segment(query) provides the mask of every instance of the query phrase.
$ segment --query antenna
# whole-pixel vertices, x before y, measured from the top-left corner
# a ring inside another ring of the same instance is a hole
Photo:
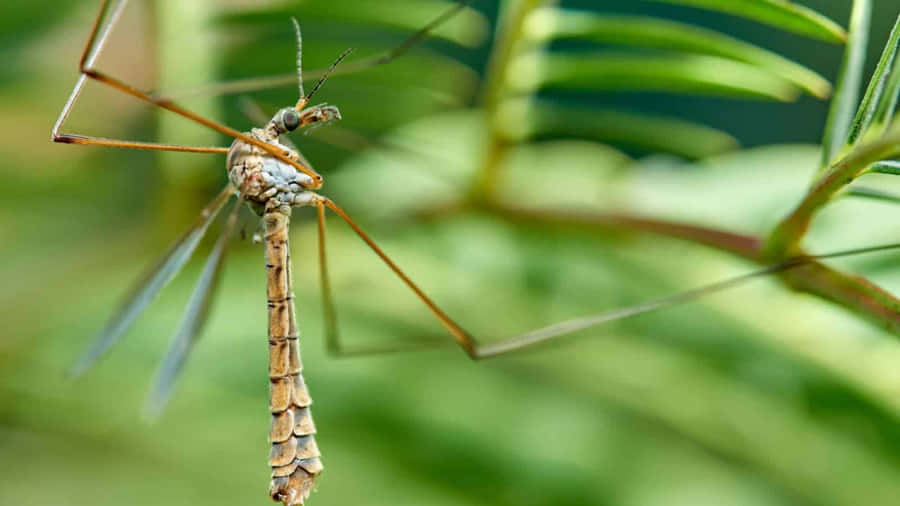
[[[309,94],[300,98],[296,107],[299,110],[303,108],[308,103],[311,98],[345,57],[354,51],[354,48],[347,48],[323,74]]]
[[[303,100],[304,94],[302,71],[302,38],[300,26],[296,18],[294,17],[290,17],[294,26],[297,40],[297,58],[296,62],[298,83],[299,87],[299,97]]]

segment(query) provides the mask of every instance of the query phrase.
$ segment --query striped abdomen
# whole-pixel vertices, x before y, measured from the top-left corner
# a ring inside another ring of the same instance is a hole
[[[269,438],[272,446],[269,461],[272,471],[272,480],[270,484],[270,497],[288,506],[302,505],[314,487],[316,477],[321,473],[323,468],[314,436],[315,430],[310,411],[311,400],[302,376],[297,329],[292,292],[288,235],[289,216],[281,211],[270,211],[265,214],[267,287],[269,324],[268,340],[269,344],[270,409],[272,416]]]

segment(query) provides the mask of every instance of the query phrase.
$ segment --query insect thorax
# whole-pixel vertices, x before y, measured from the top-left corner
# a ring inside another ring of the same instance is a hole
[[[260,148],[237,139],[232,143],[227,156],[228,175],[231,182],[251,205],[261,213],[266,206],[278,207],[284,205],[294,206],[307,205],[313,201],[314,194],[304,189],[312,183],[312,179],[292,166],[272,156]],[[254,128],[248,135],[281,149],[286,156],[296,160],[299,156],[295,151],[279,142],[277,136],[265,129]]]

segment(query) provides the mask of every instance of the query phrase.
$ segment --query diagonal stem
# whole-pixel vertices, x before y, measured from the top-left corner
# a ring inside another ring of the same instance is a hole
[[[755,262],[762,263],[761,242],[757,237],[705,227],[621,213],[600,213],[585,211],[559,211],[512,206],[495,202],[488,204],[488,209],[501,217],[515,221],[559,227],[592,228],[647,232],[697,243],[728,252]]]
[[[768,238],[765,252],[770,260],[779,260],[800,253],[800,244],[815,214],[843,189],[862,174],[874,163],[900,153],[900,120],[882,136],[876,140],[859,146],[820,177],[793,211],[776,226]]]
[[[507,0],[501,4],[497,31],[482,87],[481,100],[487,116],[490,136],[487,142],[484,155],[476,178],[470,191],[475,199],[489,198],[495,190],[499,180],[502,163],[511,145],[498,125],[501,104],[506,90],[509,69],[517,53],[522,50],[524,25],[529,15],[552,0]]]
[[[766,254],[763,241],[756,237],[705,227],[626,214],[577,212],[544,210],[508,206],[500,203],[493,203],[487,208],[496,215],[508,220],[547,225],[626,231],[646,232],[696,243],[729,253],[761,265],[769,265],[772,261]],[[900,299],[862,277],[836,270],[816,260],[810,260],[808,264],[775,274],[792,290],[816,296],[842,307],[895,335],[900,336]],[[798,249],[792,256],[803,256],[807,254]]]
[[[895,335],[900,337],[900,301],[893,295],[863,277],[835,270],[819,262],[812,263],[781,273],[780,277],[788,287],[798,292],[810,294],[840,306],[875,325],[882,328]]]

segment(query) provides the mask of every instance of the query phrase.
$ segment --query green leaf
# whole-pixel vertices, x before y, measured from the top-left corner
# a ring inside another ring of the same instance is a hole
[[[372,2],[368,0],[346,0],[338,2],[303,2],[299,7],[291,5],[257,9],[250,12],[239,12],[220,17],[221,22],[245,27],[253,24],[286,23],[290,34],[290,16],[295,16],[304,28],[309,24],[324,22],[331,26],[351,24],[368,29],[379,26],[402,30],[418,30],[457,3],[443,0],[399,0],[388,2]],[[433,36],[454,42],[467,47],[477,46],[484,41],[488,32],[488,24],[483,15],[473,9],[466,8],[434,30]]]
[[[891,69],[900,44],[900,16],[898,16],[874,73],[870,80],[865,94],[850,129],[847,140],[848,145],[854,145],[864,133],[869,129],[876,117],[876,113],[882,106],[882,100],[892,100],[886,96],[891,75]]]
[[[876,189],[863,187],[852,187],[844,194],[845,196],[871,199],[895,203],[900,203],[900,195]]]
[[[894,175],[900,175],[900,161],[881,161],[872,165],[868,172],[885,174]]]
[[[703,360],[684,354],[682,350],[665,351],[649,347],[639,339],[610,339],[603,342],[609,351],[590,358],[594,373],[580,376],[562,374],[573,362],[559,366],[557,375],[594,392],[601,398],[611,397],[631,409],[647,413],[647,418],[660,421],[702,445],[747,465],[763,474],[776,473],[788,489],[802,493],[798,502],[851,505],[860,497],[866,497],[867,504],[890,503],[895,493],[897,474],[892,460],[868,449],[853,438],[840,438],[845,432],[799,409],[793,411],[778,405],[787,400],[771,395],[762,395],[761,391],[742,387],[741,381],[718,373],[714,367],[704,367]],[[841,468],[840,476],[854,476],[855,480],[828,479],[834,473],[825,466],[805,465],[816,451],[828,452]],[[655,374],[656,381],[640,381],[650,370]],[[765,417],[747,420],[754,413],[766,413]],[[560,389],[570,391],[575,386]]]
[[[843,28],[830,19],[804,6],[784,0],[654,0],[658,2],[685,5],[719,11],[750,19],[785,30],[834,43],[843,43],[846,39],[846,33]]]
[[[20,47],[52,30],[58,23],[73,19],[78,11],[79,4],[75,2],[60,3],[52,0],[37,0],[33,1],[14,4],[5,4],[0,19],[0,42],[4,51],[21,48]],[[31,21],[40,17],[41,23],[31,23]]]
[[[567,107],[547,102],[536,102],[526,99],[509,100],[502,106],[499,115],[500,126],[511,139],[519,140],[539,136],[562,136],[596,140],[608,143],[630,146],[657,152],[666,152],[693,159],[703,158],[738,148],[738,141],[728,134],[710,127],[678,119],[646,115],[614,110]]]
[[[822,160],[819,169],[824,170],[844,144],[849,132],[851,123],[857,106],[864,69],[871,17],[871,0],[855,0],[851,14],[848,38],[836,84],[835,94],[831,102],[823,139]]]
[[[900,47],[900,40],[898,40],[895,50],[895,54],[892,68],[887,71],[886,83],[880,100],[875,112],[873,119],[873,124],[884,127],[890,122],[893,116],[900,98],[900,58],[897,57],[898,52],[896,47]],[[900,26],[900,16],[898,20],[895,30]]]
[[[532,52],[516,58],[509,73],[509,84],[519,92],[532,92],[542,88],[583,90],[588,91],[651,91],[786,101],[796,100],[799,92],[791,83],[751,65],[713,56],[681,55],[649,56],[645,55],[607,52],[586,54]]]
[[[814,96],[824,99],[831,93],[831,85],[825,78],[813,71],[775,53],[716,31],[697,27],[687,24],[651,17],[621,16],[607,16],[591,12],[545,8],[529,17],[528,28],[537,38],[545,40],[560,39],[580,39],[615,44],[649,47],[717,56],[757,66],[781,77]]]

